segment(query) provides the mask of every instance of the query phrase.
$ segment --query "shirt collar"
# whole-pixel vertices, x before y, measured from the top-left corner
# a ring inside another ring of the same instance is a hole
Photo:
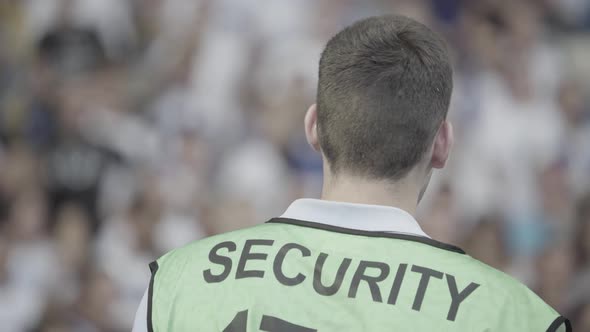
[[[283,218],[300,220],[345,228],[366,231],[374,231],[406,234],[430,238],[421,228],[416,220],[407,212],[398,208],[387,206],[360,204],[311,199],[299,199],[292,203],[281,217]]]

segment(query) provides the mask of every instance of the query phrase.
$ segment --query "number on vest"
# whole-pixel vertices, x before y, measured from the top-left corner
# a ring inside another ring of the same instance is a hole
[[[317,332],[317,330],[305,327],[288,322],[273,316],[263,315],[260,326],[260,331],[275,332]],[[245,311],[238,312],[234,318],[229,324],[222,332],[247,332],[247,328],[248,310],[243,310]]]

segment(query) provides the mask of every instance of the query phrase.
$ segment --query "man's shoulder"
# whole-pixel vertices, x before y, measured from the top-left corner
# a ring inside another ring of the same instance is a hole
[[[511,298],[525,296],[532,296],[543,302],[531,289],[521,281],[510,275],[498,269],[484,263],[466,254],[463,257],[464,264],[474,273],[478,274],[489,290],[498,294],[505,295],[506,298]]]
[[[465,270],[477,276],[475,279],[481,282],[481,291],[485,292],[485,297],[494,303],[498,317],[498,321],[518,321],[520,318],[522,325],[522,330],[535,330],[539,329],[549,331],[571,331],[566,326],[566,319],[561,316],[557,311],[548,304],[523,282],[508,274],[484,263],[468,255],[462,255],[457,258],[462,260],[461,264]],[[509,320],[505,317],[512,317]]]
[[[485,289],[489,292],[495,294],[495,296],[490,296],[498,299],[502,299],[499,304],[506,307],[506,310],[511,310],[524,314],[533,315],[558,316],[559,314],[524,283],[523,282],[508,274],[467,255],[465,255],[466,264],[469,264],[470,268],[478,273],[486,285]]]

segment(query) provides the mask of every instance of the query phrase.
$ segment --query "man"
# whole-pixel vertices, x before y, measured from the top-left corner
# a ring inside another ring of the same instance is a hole
[[[517,281],[471,258],[459,248],[428,238],[413,217],[433,169],[445,167],[453,140],[452,126],[446,119],[452,88],[452,72],[444,42],[424,25],[401,16],[383,16],[365,19],[343,30],[329,41],[320,60],[317,104],[310,107],[305,118],[305,131],[310,145],[322,154],[325,174],[322,200],[303,199],[294,202],[283,215],[262,225],[204,239],[172,252],[151,264],[152,276],[148,294],[138,312],[135,331],[385,331],[571,331],[570,323]]]

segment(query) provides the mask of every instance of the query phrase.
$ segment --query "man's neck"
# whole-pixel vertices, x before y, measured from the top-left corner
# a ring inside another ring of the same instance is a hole
[[[384,181],[372,181],[357,177],[341,176],[334,178],[330,176],[326,176],[323,187],[321,199],[330,201],[389,206],[397,207],[415,216],[420,189],[415,186],[403,181],[392,183],[387,183]]]

